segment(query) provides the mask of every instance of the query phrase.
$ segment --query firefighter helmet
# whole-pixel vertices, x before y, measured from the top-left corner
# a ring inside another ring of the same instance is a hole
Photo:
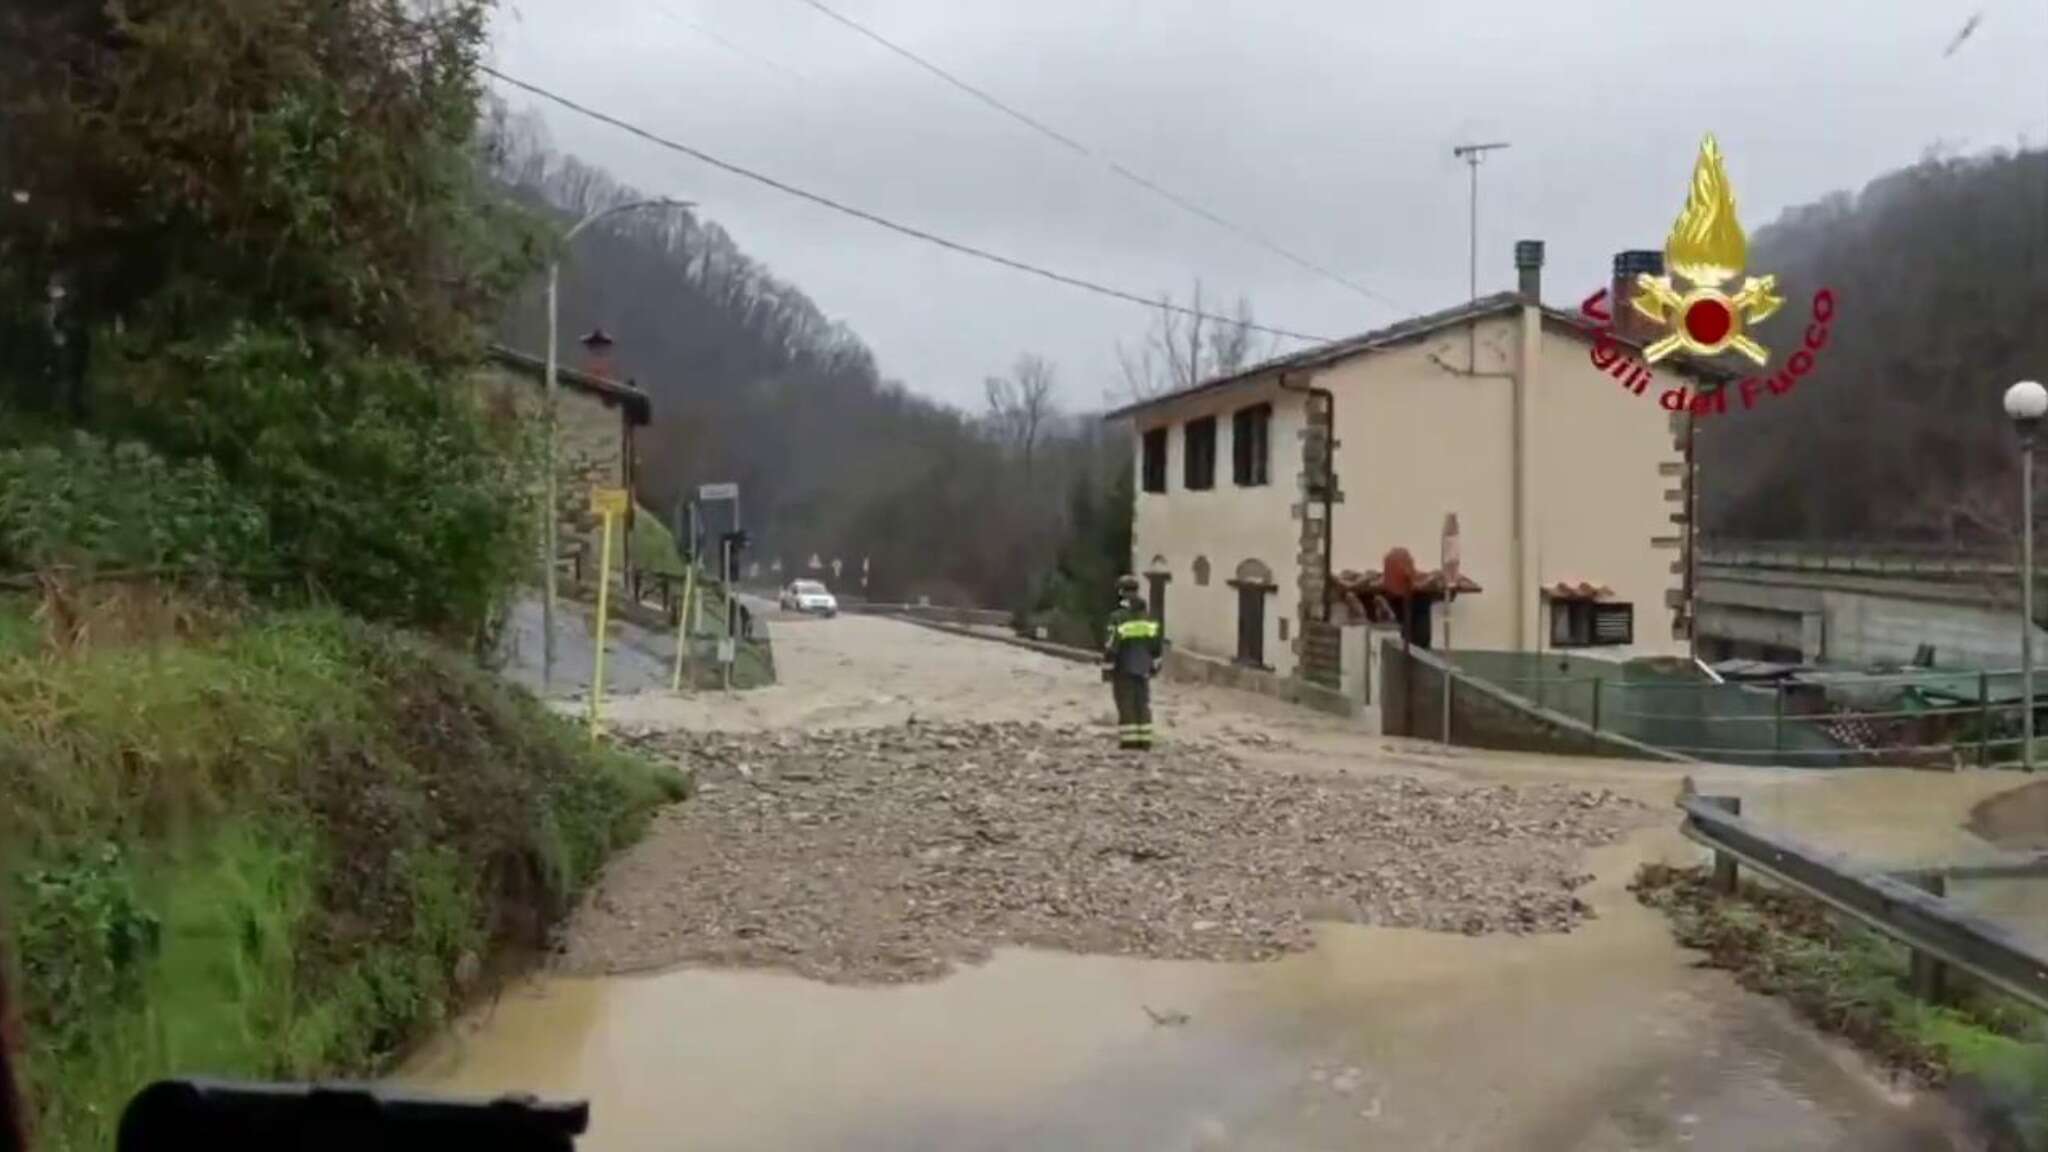
[[[1118,579],[1117,586],[1119,594],[1134,594],[1139,591],[1140,583],[1137,577],[1131,574],[1125,574]]]

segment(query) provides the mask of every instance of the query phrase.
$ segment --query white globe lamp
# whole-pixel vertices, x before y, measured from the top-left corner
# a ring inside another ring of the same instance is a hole
[[[2018,431],[2021,443],[2022,530],[2021,583],[2022,618],[2020,624],[2022,671],[2023,746],[2021,763],[2029,773],[2034,767],[2035,703],[2033,679],[2034,581],[2033,546],[2033,451],[2036,431],[2044,415],[2048,415],[2048,389],[2035,380],[2015,382],[2004,394],[2004,409]]]

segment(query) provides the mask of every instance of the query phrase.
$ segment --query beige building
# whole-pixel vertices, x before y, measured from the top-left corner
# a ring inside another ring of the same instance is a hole
[[[1520,289],[1288,356],[1110,413],[1133,424],[1137,478],[1133,565],[1163,608],[1167,637],[1179,647],[1338,687],[1342,626],[1394,601],[1373,594],[1390,549],[1408,549],[1424,588],[1436,587],[1445,515],[1458,517],[1462,580],[1449,613],[1433,593],[1417,597],[1414,640],[1440,647],[1448,622],[1456,648],[1517,651],[1569,648],[1619,656],[1689,652],[1690,397],[1726,382],[1716,368],[1667,362],[1641,368],[1637,325],[1604,334],[1575,309],[1544,308],[1540,302],[1541,242],[1517,245]],[[1629,278],[1657,253],[1623,253],[1614,284]],[[1331,484],[1324,484],[1323,444],[1334,427]]]
[[[590,510],[590,491],[597,486],[633,489],[639,465],[635,432],[649,423],[652,405],[646,393],[614,378],[599,350],[610,343],[596,332],[598,338],[582,371],[557,364],[558,540],[566,563],[581,559],[585,579],[594,581],[598,555],[599,517]],[[537,416],[544,392],[545,360],[500,346],[493,346],[483,371],[484,386],[528,417]],[[615,569],[622,574],[630,570],[630,530],[635,509],[630,505],[613,541]]]

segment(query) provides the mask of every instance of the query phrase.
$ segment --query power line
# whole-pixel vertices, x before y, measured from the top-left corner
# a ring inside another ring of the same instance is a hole
[[[1411,310],[1404,304],[1295,253],[1124,166],[1113,158],[1101,155],[1071,137],[1051,127],[837,11],[818,0],[798,1],[901,57],[1003,115],[1056,142],[1072,152],[1105,165],[1117,175],[1180,208],[1273,253],[1302,268],[1364,296],[1397,309]]]
[[[507,84],[575,112],[737,176],[843,214],[955,252],[1097,294],[1198,319],[1208,320],[1308,343],[1328,343],[1328,339],[1210,313],[1072,276],[931,233],[795,186],[719,158],[584,105],[539,86],[515,78],[484,64],[478,70]]]
[[[815,84],[810,78],[771,59],[747,49],[698,22],[688,18],[658,3],[654,8],[655,12],[691,29],[700,35],[726,49],[733,54],[807,85]]]

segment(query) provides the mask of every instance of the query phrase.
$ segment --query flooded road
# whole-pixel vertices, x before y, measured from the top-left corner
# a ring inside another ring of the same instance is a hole
[[[1586,898],[1597,918],[1568,935],[1474,937],[1382,928],[1325,926],[1314,950],[1261,964],[1192,963],[998,949],[991,960],[930,982],[886,987],[833,986],[775,973],[696,969],[585,980],[545,974],[512,988],[412,1059],[398,1078],[418,1088],[470,1094],[517,1090],[593,1101],[589,1148],[622,1152],[661,1149],[1586,1149],[1830,1149],[1887,1152],[1967,1148],[1942,1104],[1890,1090],[1862,1059],[1677,948],[1661,915],[1637,905],[1625,884],[1644,859],[1693,860],[1698,851],[1677,836],[1672,822],[1588,856]],[[977,661],[995,711],[1029,706],[1013,689],[1046,681],[1050,710],[1079,712],[1096,694],[1090,669],[877,621],[844,620],[777,631],[778,661],[800,686],[732,703],[738,727],[773,727],[783,707],[808,713],[886,692],[916,698],[915,680],[878,684],[863,645],[896,642],[882,654],[909,676],[925,661],[942,670],[941,708],[973,710],[967,667]],[[1834,780],[1709,769],[1702,788],[1738,791],[1770,823],[1817,832],[1846,829],[1860,856],[1901,863],[1981,845],[1962,829],[1973,802],[2007,784],[1991,778],[1836,773]],[[1294,764],[1309,756],[1338,770],[1474,779],[1599,778],[1666,805],[1678,786],[1670,767],[1545,761],[1398,746],[1321,716],[1268,725],[1263,701],[1238,709],[1229,693],[1186,690],[1168,699],[1165,716],[1219,740],[1248,723],[1281,737],[1265,757]],[[718,700],[683,701],[692,722],[717,722]]]
[[[662,1149],[1489,1149],[1951,1149],[1940,1110],[1891,1096],[1850,1053],[1817,1036],[1776,1003],[1738,991],[1724,974],[1690,967],[1661,921],[1612,884],[1595,894],[1603,919],[1574,935],[1512,939],[1331,926],[1313,951],[1262,965],[1191,964],[1011,951],[935,983],[875,989],[832,986],[780,975],[699,970],[593,980],[543,978],[516,988],[415,1060],[403,1078],[432,1090],[487,1093],[517,1088],[594,1101],[590,1148],[634,1152]]]

